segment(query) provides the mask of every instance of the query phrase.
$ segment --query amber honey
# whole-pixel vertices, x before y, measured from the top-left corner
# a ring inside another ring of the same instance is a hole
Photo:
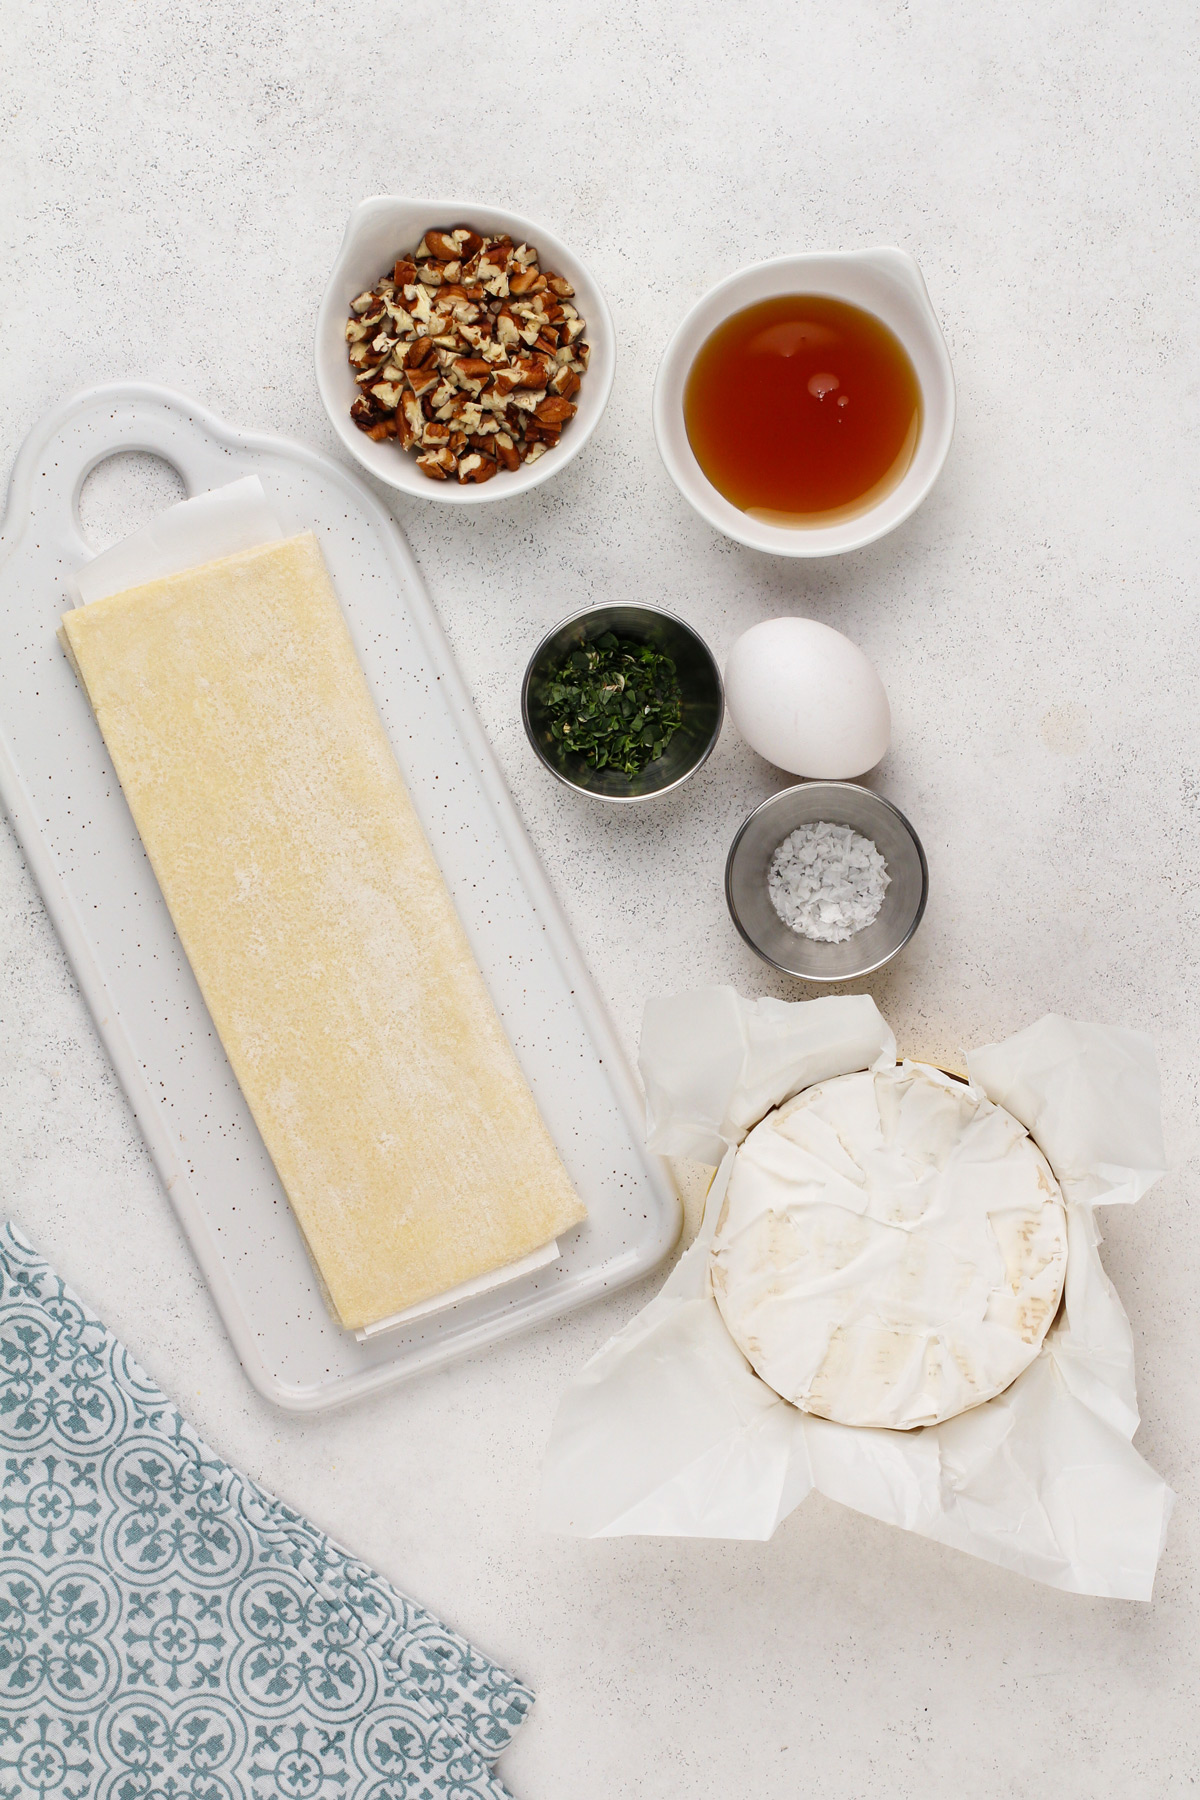
[[[911,463],[921,428],[921,394],[913,363],[898,338],[882,320],[860,307],[828,296],[794,295],[764,300],[729,317],[703,343],[689,371],[684,393],[685,426],[694,455],[710,483],[740,510],[773,523],[806,527],[829,523],[867,509],[900,480]]]

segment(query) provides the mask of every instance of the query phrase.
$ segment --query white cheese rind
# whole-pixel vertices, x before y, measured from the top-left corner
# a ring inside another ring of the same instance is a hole
[[[739,1149],[712,1248],[710,1270],[714,1295],[733,1339],[765,1382],[799,1408],[848,1425],[908,1429],[939,1422],[980,1404],[1009,1386],[1036,1355],[1061,1300],[1068,1238],[1062,1196],[1048,1164],[1016,1119],[977,1092],[923,1065],[907,1063],[890,1071],[847,1075],[806,1090],[762,1120]]]

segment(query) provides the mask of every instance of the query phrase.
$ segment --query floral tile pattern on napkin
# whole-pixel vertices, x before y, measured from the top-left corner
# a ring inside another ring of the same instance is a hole
[[[0,1232],[0,1800],[434,1800],[504,1800],[506,1791],[490,1769],[533,1704],[530,1691],[279,1501],[216,1457],[107,1330],[61,1282],[10,1224]]]

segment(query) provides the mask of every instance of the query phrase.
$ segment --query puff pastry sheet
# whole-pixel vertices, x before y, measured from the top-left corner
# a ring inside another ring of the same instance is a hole
[[[64,632],[158,881],[226,1052],[289,1198],[336,1316],[355,1330],[524,1257],[585,1217],[505,1035],[412,806],[368,689],[315,537],[308,532],[95,601],[64,616]]]

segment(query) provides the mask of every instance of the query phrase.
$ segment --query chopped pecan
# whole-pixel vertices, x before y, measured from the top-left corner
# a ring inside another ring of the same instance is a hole
[[[497,463],[489,457],[479,452],[473,452],[458,461],[458,475],[461,482],[483,483],[497,473]]]
[[[521,458],[511,435],[505,431],[499,431],[495,437],[496,455],[508,471],[514,471],[520,466]]]
[[[350,409],[356,425],[378,442],[393,437],[402,449],[418,451],[417,464],[429,479],[481,482],[540,457],[554,446],[577,409],[574,401],[590,355],[569,280],[541,268],[537,250],[502,233],[492,237],[458,225],[428,230],[412,254],[400,254],[378,284],[353,300],[345,328],[348,356],[360,394]]]
[[[427,477],[437,480],[445,480],[458,469],[457,458],[450,448],[444,446],[423,452],[416,457],[417,465]]]
[[[426,231],[424,242],[429,256],[445,261],[458,260],[460,249],[459,243],[452,234],[436,230]]]
[[[547,367],[539,358],[523,354],[512,367],[518,378],[517,386],[530,389],[540,389],[545,387],[547,378]]]
[[[409,391],[402,394],[400,413],[407,427],[407,433],[402,433],[402,439],[407,435],[406,449],[413,442],[417,440],[423,431],[425,420],[420,399],[415,393]]]
[[[562,425],[574,415],[577,409],[572,402],[559,396],[549,395],[536,407],[535,416],[541,425],[556,425],[561,429]]]

